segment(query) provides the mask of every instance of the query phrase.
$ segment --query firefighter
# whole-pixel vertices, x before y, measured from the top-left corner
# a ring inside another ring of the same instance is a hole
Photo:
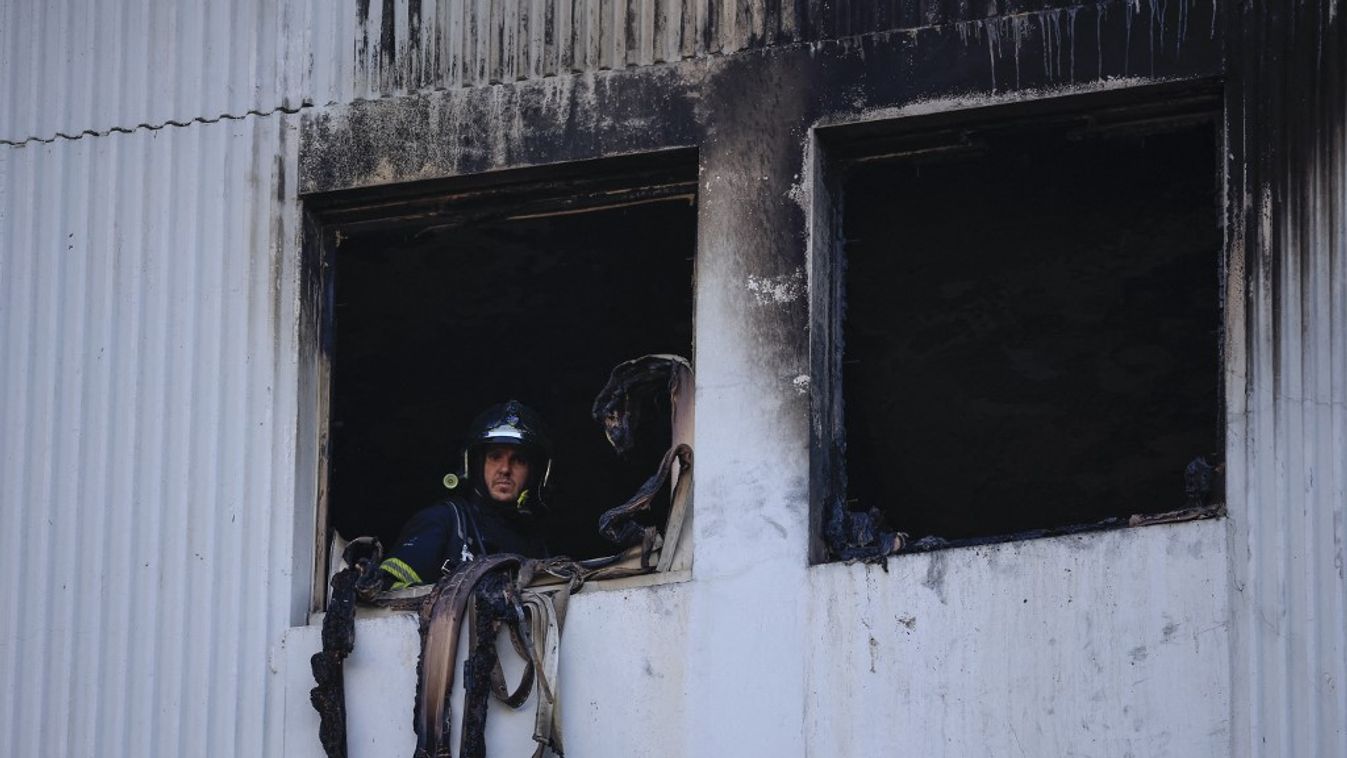
[[[472,423],[464,449],[462,476],[446,475],[444,485],[452,491],[448,497],[416,513],[403,530],[397,545],[380,565],[380,579],[383,589],[397,589],[434,582],[463,562],[491,553],[514,553],[535,559],[548,556],[537,517],[543,507],[542,492],[550,475],[552,448],[542,419],[527,406],[513,400],[487,408]]]

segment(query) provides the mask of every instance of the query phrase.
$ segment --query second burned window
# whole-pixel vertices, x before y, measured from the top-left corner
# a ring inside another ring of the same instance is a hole
[[[1160,123],[1103,125],[1088,117],[1010,127],[992,125],[948,131],[948,149],[910,151],[888,159],[852,162],[840,182],[844,247],[841,385],[845,435],[844,498],[851,511],[876,507],[919,549],[1124,525],[1132,515],[1172,511],[1186,505],[1184,470],[1191,460],[1219,452],[1221,234],[1218,215],[1215,129],[1208,120],[1190,115]]]

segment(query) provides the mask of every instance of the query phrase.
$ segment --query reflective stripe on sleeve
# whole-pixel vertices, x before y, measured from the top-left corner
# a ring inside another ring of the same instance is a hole
[[[380,568],[398,580],[392,589],[402,589],[408,586],[423,583],[422,579],[412,567],[398,558],[389,558],[380,563]]]

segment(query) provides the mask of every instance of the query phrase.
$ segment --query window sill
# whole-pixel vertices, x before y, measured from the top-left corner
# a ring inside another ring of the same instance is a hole
[[[692,577],[691,569],[683,568],[632,576],[586,581],[578,594],[582,595],[595,592],[622,591],[644,587],[678,584],[690,581]],[[357,619],[371,619],[391,617],[417,613],[413,610],[387,608],[357,603],[355,615]],[[314,611],[309,614],[308,625],[321,625],[326,611]],[[544,588],[550,585],[538,585]]]
[[[902,550],[888,555],[886,559],[940,552],[1043,540],[1079,537],[1086,538],[1107,533],[1154,526],[1177,525],[1225,519],[1227,515],[1225,503],[1216,503],[1200,509],[1189,509],[1149,514],[1135,514],[1125,519],[1120,517],[1094,523],[1025,531],[1008,534],[982,536],[948,540],[930,537],[908,543]],[[822,566],[849,562],[840,560],[826,560],[811,565]]]

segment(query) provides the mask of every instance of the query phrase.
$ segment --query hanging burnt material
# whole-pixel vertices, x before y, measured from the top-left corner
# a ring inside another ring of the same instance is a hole
[[[332,593],[322,627],[322,650],[311,657],[311,666],[316,684],[310,693],[311,703],[320,715],[319,737],[326,755],[330,758],[344,758],[347,754],[345,701],[344,696],[344,661],[354,649],[355,624],[354,620],[357,585],[364,575],[373,573],[381,557],[381,547],[377,540],[364,538],[351,542],[345,549],[343,557],[346,567],[331,578]]]
[[[491,555],[463,563],[437,583],[427,595],[412,597],[384,594],[360,596],[361,571],[377,571],[377,553],[338,575],[324,630],[325,645],[338,659],[350,654],[354,640],[353,605],[355,597],[392,610],[420,609],[421,646],[414,720],[417,758],[453,758],[450,742],[452,719],[451,702],[460,629],[466,619],[469,631],[468,657],[464,666],[465,707],[460,732],[460,757],[483,757],[488,694],[508,706],[518,709],[536,692],[537,708],[533,738],[537,745],[533,758],[541,758],[549,748],[556,756],[564,755],[559,713],[557,709],[559,645],[569,599],[587,580],[617,578],[648,572],[649,567],[635,569],[626,564],[627,553],[579,562],[563,557],[532,561],[513,554]],[[329,756],[345,756],[345,717],[340,666],[327,665],[328,649],[314,657],[319,687],[314,689],[315,706],[324,714],[320,737]],[[506,684],[496,646],[500,629],[507,629],[514,650],[525,663],[524,674],[512,692]]]
[[[879,562],[887,568],[883,561],[886,556],[900,551],[905,547],[908,535],[890,529],[882,510],[872,507],[865,511],[852,511],[839,499],[830,507],[825,529],[825,535],[829,549],[834,560],[841,560],[849,563],[858,561]]]
[[[690,470],[692,463],[692,452],[689,445],[680,444],[667,450],[657,470],[627,502],[605,512],[599,519],[599,527],[602,535],[620,547],[625,548],[638,544],[642,545],[642,566],[648,565],[648,556],[655,549],[659,548],[662,539],[656,526],[643,526],[636,522],[636,517],[649,511],[651,502],[668,481],[674,461],[678,461],[683,471]]]
[[[540,758],[547,748],[562,756],[561,728],[556,706],[559,645],[569,595],[580,588],[585,579],[624,575],[596,562],[575,562],[564,557],[536,561],[510,554],[497,554],[463,563],[451,574],[441,579],[421,604],[422,651],[418,667],[418,688],[414,724],[418,740],[416,758],[453,758],[450,743],[452,716],[450,704],[460,627],[467,616],[469,651],[464,666],[464,709],[460,737],[460,757],[481,758],[485,755],[485,724],[490,695],[511,708],[520,708],[535,691],[538,695],[534,739],[538,746],[534,756]],[[512,692],[506,684],[497,651],[497,636],[502,627],[507,630],[514,650],[525,663],[524,674]],[[556,584],[546,590],[523,589],[544,576]]]
[[[464,665],[464,711],[460,755],[464,758],[486,758],[485,730],[489,698],[492,693],[508,705],[517,708],[526,700],[533,686],[533,668],[531,662],[527,664],[524,676],[514,694],[507,692],[496,647],[497,635],[503,623],[508,625],[517,650],[526,661],[530,660],[522,635],[523,612],[518,600],[518,590],[503,572],[484,575],[475,588],[469,623],[470,637],[468,657]]]
[[[1225,467],[1218,454],[1209,454],[1198,456],[1188,463],[1184,471],[1184,507],[1175,510],[1159,513],[1141,513],[1130,516],[1127,523],[1131,526],[1182,522],[1225,515],[1225,498],[1221,488],[1223,484]]]
[[[485,726],[490,696],[517,709],[536,691],[538,706],[533,737],[537,745],[533,758],[541,758],[547,750],[562,756],[560,720],[556,709],[559,642],[569,596],[587,580],[639,575],[654,570],[650,554],[662,544],[658,528],[637,523],[637,517],[650,515],[651,503],[673,477],[667,525],[669,546],[675,544],[688,501],[692,461],[690,444],[692,374],[687,360],[676,356],[654,354],[618,365],[592,409],[618,454],[628,454],[650,439],[648,420],[661,411],[669,414],[673,443],[665,450],[656,471],[626,503],[605,513],[599,524],[604,535],[627,548],[641,544],[639,567],[633,566],[634,548],[610,556],[577,562],[564,557],[533,561],[514,554],[489,555],[462,563],[422,597],[399,597],[378,592],[378,542],[365,538],[352,543],[345,556],[351,567],[333,578],[334,591],[324,627],[324,652],[314,656],[314,705],[323,716],[320,737],[329,756],[345,756],[345,716],[341,662],[352,651],[354,640],[354,604],[357,599],[391,609],[419,609],[421,642],[414,720],[417,758],[451,758],[452,694],[460,629],[466,620],[469,631],[469,654],[464,666],[464,705],[459,754],[464,758],[485,757]],[[525,673],[512,692],[506,685],[496,646],[500,629],[507,629],[514,650],[525,662]],[[546,589],[529,589],[536,578],[555,585]],[[670,547],[661,562],[673,555]]]
[[[660,411],[668,412],[670,401],[680,382],[691,375],[691,368],[687,360],[679,356],[669,355],[648,355],[618,364],[612,371],[606,384],[595,398],[592,409],[593,418],[603,426],[606,437],[618,455],[626,455],[636,446],[638,429],[649,414]]]
[[[687,476],[692,464],[692,450],[685,440],[679,439],[688,412],[693,384],[691,366],[685,358],[672,355],[648,355],[619,364],[614,368],[608,381],[593,403],[592,416],[604,429],[605,435],[617,454],[624,457],[637,448],[641,431],[647,419],[655,414],[666,413],[672,420],[674,440],[662,456],[654,474],[624,503],[603,513],[599,520],[600,534],[621,548],[642,545],[642,567],[647,566],[651,552],[661,545],[661,527],[671,530],[681,527],[683,513],[653,507],[657,497],[671,476]],[[681,504],[682,498],[674,497],[671,502]],[[641,518],[654,524],[641,524]]]
[[[519,555],[497,554],[462,563],[453,572],[439,581],[422,605],[421,616],[422,653],[418,666],[418,688],[414,723],[418,739],[415,755],[419,758],[438,758],[452,755],[450,740],[452,713],[450,701],[454,677],[454,658],[456,654],[461,624],[477,584],[487,575],[518,569],[522,560]]]

